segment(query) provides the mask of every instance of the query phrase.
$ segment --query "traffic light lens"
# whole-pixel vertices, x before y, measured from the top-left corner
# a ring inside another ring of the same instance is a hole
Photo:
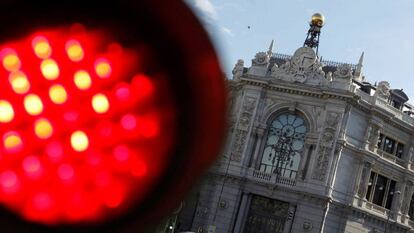
[[[169,160],[170,151],[174,142],[175,128],[174,98],[169,94],[167,76],[162,69],[148,69],[139,62],[149,52],[148,48],[139,50],[146,45],[124,46],[114,40],[109,31],[95,30],[72,30],[74,27],[59,27],[39,31],[22,38],[0,45],[0,59],[3,65],[0,70],[0,122],[0,204],[20,216],[30,221],[50,225],[97,222],[108,219],[126,212],[130,207],[139,203],[154,182],[160,177]],[[148,56],[147,63],[151,60],[153,56]]]

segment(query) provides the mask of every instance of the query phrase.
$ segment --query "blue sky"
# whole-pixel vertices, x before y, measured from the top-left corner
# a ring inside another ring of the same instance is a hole
[[[319,52],[323,59],[349,63],[357,63],[361,53],[365,51],[364,66],[364,73],[368,81],[372,82],[386,80],[390,82],[392,88],[402,88],[410,97],[412,104],[414,100],[414,87],[413,83],[414,73],[414,0],[365,0],[361,1],[353,0],[337,0],[331,1],[311,0],[186,0],[203,22],[214,42],[223,64],[223,68],[228,75],[238,58],[244,59],[246,66],[250,66],[251,60],[257,52],[267,50],[271,40],[275,40],[274,52],[291,54],[303,44],[311,15],[317,11],[325,15],[326,23],[322,30]]]

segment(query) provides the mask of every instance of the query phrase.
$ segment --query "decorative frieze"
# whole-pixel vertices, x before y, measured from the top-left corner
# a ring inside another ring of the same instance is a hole
[[[304,83],[312,85],[320,85],[327,86],[330,82],[326,79],[324,71],[322,69],[323,65],[318,59],[314,50],[308,47],[302,47],[296,50],[291,60],[287,60],[284,64],[279,67],[277,66],[273,66],[271,72],[271,76],[275,78],[290,82]]]

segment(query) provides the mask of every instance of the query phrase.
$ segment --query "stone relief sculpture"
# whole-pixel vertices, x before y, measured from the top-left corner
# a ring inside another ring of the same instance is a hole
[[[293,82],[304,83],[312,85],[328,85],[329,81],[325,78],[325,74],[323,70],[322,71],[323,66],[317,58],[316,54],[314,50],[308,47],[302,47],[296,50],[291,60],[287,60],[284,64],[279,67],[273,67],[272,69],[271,76],[275,78],[276,80],[279,79],[286,81]]]
[[[244,60],[240,59],[239,59],[235,65],[235,66],[232,71],[233,76],[233,80],[239,80],[242,75],[243,75],[244,67]]]
[[[328,72],[326,75],[326,77],[327,81],[331,82],[333,78],[332,72]]]
[[[270,59],[267,53],[263,52],[260,52],[256,54],[254,59],[252,61],[252,66],[267,66],[269,62]]]
[[[339,122],[339,113],[329,112],[328,111],[327,116],[325,123],[325,128],[320,139],[319,149],[318,150],[316,162],[313,172],[312,178],[319,181],[325,181],[328,170],[329,162],[329,157],[331,153],[334,148],[335,134],[337,126]]]
[[[231,155],[231,160],[237,161],[241,161],[241,159],[246,143],[247,136],[249,128],[251,124],[251,120],[255,106],[256,106],[257,99],[256,98],[247,96],[244,100],[237,128],[235,133],[235,137],[233,149],[233,153]]]
[[[378,141],[380,134],[380,128],[376,125],[371,125],[370,128],[368,140],[369,144],[369,150],[374,151],[375,148],[377,147]]]
[[[382,81],[378,83],[376,91],[374,95],[375,96],[385,99],[389,99],[388,98],[390,94],[389,92],[390,90],[390,84],[386,81]]]
[[[341,64],[333,74],[333,78],[336,79],[338,78],[341,79],[351,80],[352,78],[352,67],[348,64]]]

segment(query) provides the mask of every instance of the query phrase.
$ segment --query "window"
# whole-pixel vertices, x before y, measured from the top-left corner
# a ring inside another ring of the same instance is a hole
[[[391,103],[391,104],[394,108],[401,109],[402,103],[400,101],[396,100],[392,100]]]
[[[284,113],[275,118],[269,127],[260,167],[260,170],[267,173],[273,173],[288,178],[295,179],[299,166],[301,155],[304,145],[305,136],[307,132],[307,128],[304,119],[297,115],[289,113]]]
[[[380,174],[373,172],[371,172],[367,190],[366,199],[370,202],[379,206],[385,207],[386,209],[390,209],[392,204],[393,196],[395,191],[396,181],[390,179]]]
[[[393,155],[397,156],[398,158],[402,158],[404,151],[404,144],[400,142],[398,142],[394,139],[381,133],[379,137],[377,145],[379,149]]]
[[[397,144],[396,156],[400,158],[402,158],[404,150],[404,144],[400,143]]]
[[[289,203],[254,195],[252,198],[244,229],[244,233],[260,232],[261,233],[280,233],[284,232],[285,223],[288,218],[289,214]]]

